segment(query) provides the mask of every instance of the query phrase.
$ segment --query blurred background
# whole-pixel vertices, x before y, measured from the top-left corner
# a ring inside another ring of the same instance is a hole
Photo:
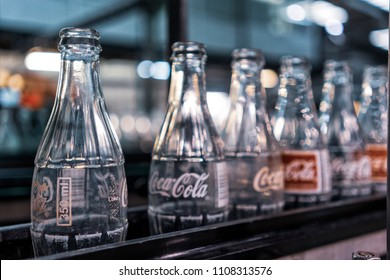
[[[351,64],[354,77],[354,98],[358,102],[360,95],[363,69],[368,65],[387,65],[389,0],[332,0],[328,1],[262,0],[100,0],[0,0],[0,225],[29,221],[29,202],[34,156],[53,104],[59,70],[58,33],[61,28],[70,26],[95,28],[100,32],[103,50],[101,54],[101,76],[103,90],[109,112],[125,153],[130,205],[141,205],[146,203],[146,185],[149,168],[150,153],[164,116],[170,76],[170,45],[177,40],[193,40],[206,43],[208,55],[206,69],[209,107],[218,129],[224,124],[227,112],[230,77],[230,56],[233,49],[243,47],[260,49],[265,53],[266,63],[262,79],[267,92],[269,109],[272,111],[277,93],[279,60],[284,55],[297,55],[306,56],[312,64],[313,91],[317,103],[321,94],[323,62],[327,59],[345,59]]]

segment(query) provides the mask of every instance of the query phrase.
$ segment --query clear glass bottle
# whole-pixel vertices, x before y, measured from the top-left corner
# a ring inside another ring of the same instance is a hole
[[[150,169],[148,193],[150,231],[155,234],[196,227],[221,222],[227,219],[229,192],[228,180],[223,153],[223,145],[214,125],[206,101],[205,69],[206,51],[203,44],[195,42],[176,42],[172,47],[172,74],[166,115],[159,134],[155,141]]]
[[[323,94],[330,96],[329,101],[328,121],[323,123],[323,126],[327,126],[327,129],[322,131],[325,135],[330,154],[332,174],[332,181],[334,196],[336,198],[343,198],[354,197],[371,193],[370,181],[371,173],[370,161],[365,152],[365,148],[361,130],[359,125],[354,107],[352,92],[353,88],[352,77],[352,73],[349,64],[345,61],[329,60],[325,62],[324,73],[325,84],[328,84],[328,93],[323,90]]]
[[[314,103],[311,85],[310,70],[311,68],[309,62],[304,57],[286,56],[281,58],[280,81],[280,85],[277,102],[275,108],[274,117],[275,121],[273,129],[275,137],[282,149],[282,158],[284,166],[285,190],[285,200],[286,208],[301,206],[312,205],[329,201],[332,197],[331,174],[329,167],[329,154],[326,146],[320,133],[316,108]]]
[[[127,219],[127,186],[124,168],[124,159],[120,145],[109,118],[100,85],[99,71],[100,35],[94,29],[65,28],[60,31],[59,49],[61,53],[61,66],[55,102],[36,155],[31,194],[31,233],[35,256],[40,256],[122,241],[126,238],[128,224]]]
[[[224,142],[224,151],[229,175],[231,215],[232,219],[259,215],[277,213],[283,209],[284,203],[284,188],[283,169],[279,147],[274,137],[270,123],[268,112],[266,108],[266,93],[260,81],[260,75],[265,62],[264,56],[260,50],[250,49],[235,49],[232,54],[232,73],[230,91],[231,108],[224,128],[222,132],[222,138]]]
[[[358,116],[358,120],[363,134],[366,152],[370,159],[371,165],[372,175],[371,179],[372,183],[373,191],[384,193],[387,191],[387,151],[388,129],[388,121],[387,117],[388,111],[388,93],[387,88],[388,82],[387,67],[383,66],[369,66],[364,70],[363,78],[360,110]]]

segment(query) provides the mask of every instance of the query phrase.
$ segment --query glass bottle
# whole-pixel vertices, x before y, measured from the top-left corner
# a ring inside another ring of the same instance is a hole
[[[345,61],[329,60],[325,62],[324,73],[324,84],[327,84],[327,89],[330,93],[323,90],[323,95],[329,95],[329,102],[328,121],[323,123],[323,126],[327,125],[327,129],[322,131],[326,139],[330,155],[331,162],[333,191],[335,198],[346,198],[369,194],[371,191],[370,185],[371,169],[369,159],[365,153],[365,148],[361,130],[359,125],[354,107],[352,92],[353,88],[352,77],[352,73],[349,64]]]
[[[177,42],[172,45],[172,74],[166,115],[159,134],[156,139],[153,150],[149,177],[148,198],[149,205],[148,209],[151,233],[155,234],[196,227],[221,222],[227,219],[229,192],[227,173],[223,153],[223,145],[214,125],[206,101],[205,69],[206,51],[203,44],[195,42]]]
[[[122,241],[126,238],[128,224],[127,219],[127,186],[124,168],[124,156],[108,115],[100,84],[99,70],[100,36],[96,29],[64,28],[59,32],[60,38],[59,49],[61,53],[61,65],[55,102],[36,155],[31,194],[31,233],[35,256],[40,256]]]
[[[284,165],[285,191],[285,203],[287,208],[302,206],[312,205],[325,202],[330,200],[332,196],[331,175],[329,167],[329,154],[326,146],[320,133],[316,108],[314,103],[311,85],[310,70],[310,64],[304,57],[286,56],[281,58],[280,80],[280,84],[277,101],[274,114],[275,121],[273,129],[275,137],[282,149],[282,160]]]
[[[265,62],[264,56],[260,50],[250,49],[235,49],[232,54],[232,73],[230,91],[231,108],[222,135],[225,157],[227,163],[229,176],[231,215],[233,219],[280,212],[284,205],[284,188],[283,169],[279,147],[274,137],[270,123],[268,112],[266,108],[266,93],[260,81],[260,75]]]
[[[364,70],[363,78],[360,110],[358,115],[358,119],[363,135],[367,154],[370,159],[372,171],[372,175],[371,179],[372,183],[373,191],[384,193],[387,191],[387,154],[388,120],[387,121],[388,107],[387,84],[388,82],[387,67],[383,66],[369,66]]]

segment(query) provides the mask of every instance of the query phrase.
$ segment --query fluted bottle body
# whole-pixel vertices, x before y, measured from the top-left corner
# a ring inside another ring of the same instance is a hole
[[[206,101],[205,68],[206,52],[204,44],[193,42],[178,42],[172,45],[172,74],[166,115],[159,134],[156,139],[152,154],[152,158],[149,177],[148,198],[148,210],[151,233],[155,234],[196,227],[221,222],[227,220],[228,202],[229,197],[228,181],[221,140],[213,123]]]
[[[61,66],[55,102],[36,155],[31,196],[31,216],[32,220],[31,233],[35,255],[39,256],[63,252],[122,241],[126,238],[128,224],[127,219],[127,186],[124,168],[124,159],[120,145],[109,118],[100,85],[99,74],[99,53],[101,49],[99,41],[100,36],[97,31],[90,29],[66,28],[60,31],[59,49],[61,53]]]
[[[310,65],[306,59],[301,57],[285,56],[281,60],[280,86],[275,110],[273,131],[276,139],[281,147],[282,151],[282,158],[284,167],[285,189],[285,202],[287,207],[293,207],[311,205],[325,202],[330,200],[332,195],[331,176],[331,172],[329,168],[329,153],[320,132],[317,113],[313,98],[310,75]]]
[[[348,63],[344,61],[329,60],[325,62],[324,79],[324,84],[328,84],[327,88],[330,92],[328,117],[328,121],[321,124],[328,129],[322,131],[326,139],[330,154],[332,173],[332,179],[334,198],[345,198],[354,197],[371,193],[370,181],[371,175],[371,165],[368,157],[365,151],[365,145],[361,129],[359,124],[357,118],[353,103],[352,91],[353,87],[352,80],[352,73]]]
[[[388,130],[388,103],[387,88],[388,84],[387,67],[381,66],[369,66],[364,70],[361,99],[361,105],[358,116],[358,120],[361,128],[364,139],[366,152],[370,160],[372,175],[371,179],[373,191],[384,193],[387,191],[387,152]]]
[[[232,73],[230,91],[231,108],[222,135],[224,143],[224,151],[229,175],[231,216],[233,219],[252,216],[278,213],[284,208],[284,188],[283,169],[279,147],[274,137],[271,127],[268,113],[266,109],[266,93],[260,81],[260,75],[265,61],[261,51],[252,49],[235,49],[232,54]]]

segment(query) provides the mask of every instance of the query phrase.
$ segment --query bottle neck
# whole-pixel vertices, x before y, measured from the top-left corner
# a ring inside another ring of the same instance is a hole
[[[201,59],[189,59],[182,61],[174,60],[172,66],[172,75],[170,87],[169,98],[169,104],[176,106],[182,103],[187,102],[195,103],[199,105],[202,104],[206,104],[205,72],[204,67],[205,62]]]
[[[233,64],[232,71],[232,75],[230,89],[230,98],[233,105],[255,104],[258,109],[265,107],[265,93],[261,85],[260,76],[261,69],[257,67],[256,63],[238,63]]]
[[[334,73],[333,77],[327,81],[325,81],[329,83],[330,87],[329,87],[333,93],[331,96],[331,103],[332,111],[340,112],[341,111],[347,111],[351,113],[351,114],[355,114],[353,103],[352,90],[353,92],[352,76],[346,71],[338,71]]]
[[[306,69],[297,68],[293,70],[282,72],[280,77],[279,100],[287,105],[287,109],[293,110],[298,113],[314,113],[314,102],[310,76]],[[297,107],[305,110],[296,110]]]
[[[97,97],[101,96],[99,72],[99,55],[80,56],[82,55],[66,52],[62,52],[62,56],[59,80],[59,88],[60,94],[56,97],[63,99],[68,99],[72,102],[76,102],[86,96]]]

